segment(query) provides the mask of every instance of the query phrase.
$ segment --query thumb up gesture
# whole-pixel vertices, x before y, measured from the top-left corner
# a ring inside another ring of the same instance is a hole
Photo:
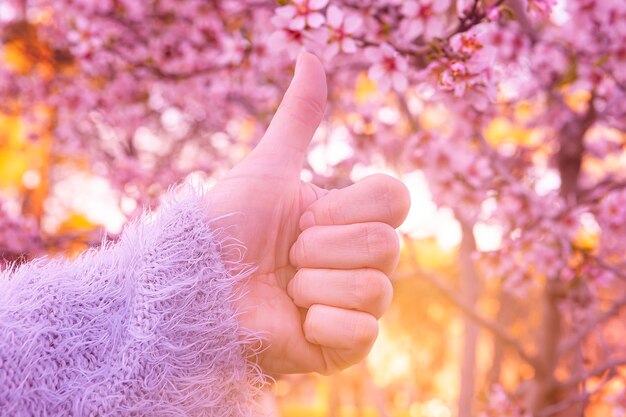
[[[257,266],[254,275],[244,283],[246,296],[238,302],[241,326],[264,335],[265,348],[258,358],[261,368],[270,373],[296,373],[313,371],[328,374],[355,364],[367,355],[378,334],[378,320],[393,298],[389,277],[399,260],[399,241],[395,229],[403,222],[409,209],[409,195],[405,186],[394,178],[383,175],[370,176],[345,189],[328,191],[299,179],[309,143],[323,116],[327,95],[326,79],[322,65],[314,55],[304,52],[298,59],[294,78],[267,131],[256,148],[209,192],[207,206],[212,218],[235,213],[234,217],[220,220],[246,248],[244,262]]]

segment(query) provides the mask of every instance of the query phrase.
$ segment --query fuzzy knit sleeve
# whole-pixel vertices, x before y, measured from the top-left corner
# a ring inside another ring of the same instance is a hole
[[[233,302],[239,295],[234,284],[249,275],[245,268],[225,262],[223,252],[228,246],[206,217],[202,197],[197,192],[189,191],[171,198],[153,215],[145,214],[141,220],[128,226],[119,241],[85,253],[74,260],[40,260],[0,273],[0,416],[253,416],[255,386],[261,377],[258,369],[245,357],[258,339],[238,326]]]

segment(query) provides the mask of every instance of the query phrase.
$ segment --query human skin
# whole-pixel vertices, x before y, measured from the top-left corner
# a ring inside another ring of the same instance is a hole
[[[258,363],[267,373],[289,373],[316,372],[328,374],[357,363],[367,355],[378,334],[378,319],[388,307],[392,297],[392,288],[389,278],[399,259],[399,241],[395,229],[405,220],[410,204],[409,191],[399,180],[381,174],[368,177],[345,189],[328,191],[299,179],[308,146],[323,116],[327,95],[326,77],[321,62],[311,53],[302,53],[298,59],[294,77],[269,127],[257,147],[225,176],[207,195],[210,217],[228,216],[216,222],[246,247],[243,262],[257,267],[252,276],[242,284],[244,295],[237,304],[241,326],[264,336],[262,352],[257,356]]]

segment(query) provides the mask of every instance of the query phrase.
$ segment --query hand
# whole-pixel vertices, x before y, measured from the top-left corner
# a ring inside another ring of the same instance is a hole
[[[327,191],[299,179],[308,145],[323,116],[327,94],[326,79],[322,65],[313,54],[303,53],[298,59],[294,78],[275,116],[258,146],[207,194],[211,218],[235,213],[220,223],[247,248],[243,261],[258,267],[252,277],[244,282],[246,295],[238,304],[242,327],[265,334],[265,350],[258,356],[259,363],[266,372],[281,373],[317,372],[327,374],[356,363],[367,355],[378,333],[377,320],[389,305],[392,295],[392,287],[388,278],[398,262],[399,244],[395,228],[403,222],[409,207],[409,193],[402,183],[388,176],[374,175],[342,190]]]

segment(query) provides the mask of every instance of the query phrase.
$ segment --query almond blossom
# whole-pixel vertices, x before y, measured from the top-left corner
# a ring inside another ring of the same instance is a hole
[[[365,53],[367,58],[373,63],[368,72],[369,78],[376,82],[381,91],[386,92],[393,88],[395,91],[402,92],[408,87],[408,80],[406,75],[408,68],[408,64],[405,58],[403,57],[388,44],[382,44],[379,48],[368,48]]]
[[[342,9],[334,5],[330,5],[327,10],[326,20],[328,28],[328,45],[325,50],[325,58],[330,59],[340,52],[351,54],[357,51],[357,45],[354,38],[358,34],[363,22],[359,16],[351,15],[346,16]]]
[[[482,417],[531,417],[531,413],[523,409],[525,408],[517,401],[510,396],[501,385],[494,385],[491,390],[487,406],[484,412],[479,415]]]
[[[435,37],[442,36],[447,24],[447,20],[446,13],[451,4],[450,0],[407,0],[402,3],[401,12],[405,19],[402,21],[401,28],[404,38],[410,41],[422,36],[428,39]]]
[[[292,30],[297,31],[304,29],[305,27],[318,28],[324,24],[325,18],[321,12],[326,6],[329,0],[292,0],[289,4],[276,9],[276,13],[277,15],[290,20],[288,27]]]

